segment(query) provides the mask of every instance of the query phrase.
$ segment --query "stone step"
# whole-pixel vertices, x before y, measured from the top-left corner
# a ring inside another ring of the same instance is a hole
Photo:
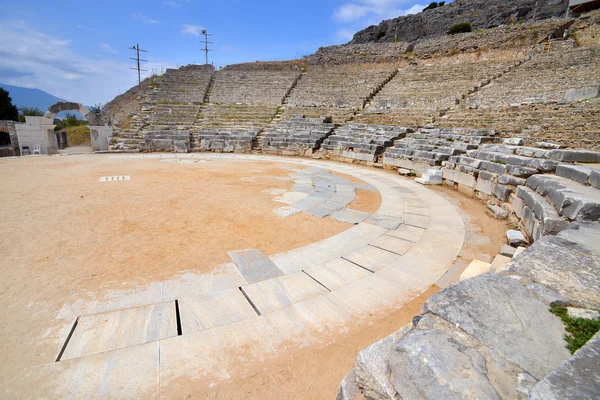
[[[517,215],[522,221],[528,234],[534,241],[539,239],[545,235],[555,235],[567,227],[568,223],[565,218],[561,217],[553,205],[545,198],[527,186],[518,186],[516,193],[517,198],[513,202],[513,209]]]
[[[564,177],[543,174],[531,176],[527,180],[527,186],[542,195],[548,198],[560,215],[572,220],[595,221],[600,219],[600,191],[594,187],[586,186]]]
[[[600,190],[600,166],[596,167],[590,167],[581,165],[561,164],[556,167],[556,175],[562,177],[569,179],[584,185],[589,185]]]

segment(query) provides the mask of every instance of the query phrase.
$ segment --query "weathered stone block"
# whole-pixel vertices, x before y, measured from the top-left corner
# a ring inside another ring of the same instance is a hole
[[[585,150],[553,150],[548,153],[547,157],[552,160],[563,162],[579,162],[596,163],[600,162],[600,152]]]
[[[519,246],[527,242],[525,238],[520,231],[514,230],[510,230],[506,232],[507,243],[512,246],[515,247]]]
[[[510,196],[513,191],[514,190],[508,187],[499,184],[495,184],[497,185],[494,185],[493,192],[494,196],[503,202],[507,202],[508,201]]]
[[[515,364],[532,374],[536,379],[541,379],[570,356],[563,339],[565,330],[561,320],[549,312],[548,307],[514,280],[492,273],[488,273],[463,281],[449,287],[430,298],[423,307],[422,314],[431,313],[440,317],[457,326],[462,330],[475,338],[507,360]]]
[[[579,243],[585,243],[585,238],[577,243],[573,237],[590,234],[583,230],[573,229],[569,240],[559,236],[546,236],[521,253],[514,261],[509,269],[510,273],[521,275],[541,284],[565,297],[571,304],[579,307],[600,309],[600,271],[599,244],[596,240],[588,246]],[[588,228],[600,232],[600,224],[595,223]],[[568,228],[565,232],[572,230]]]
[[[588,399],[597,398],[600,391],[600,381],[598,373],[598,367],[600,364],[600,333],[597,333],[594,337],[571,358],[564,362],[541,381],[532,389],[529,398],[534,400]]]

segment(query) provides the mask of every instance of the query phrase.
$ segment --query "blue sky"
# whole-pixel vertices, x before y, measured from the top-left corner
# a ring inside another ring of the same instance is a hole
[[[137,83],[136,73],[128,68],[134,64],[127,58],[134,55],[127,48],[138,43],[147,51],[145,69],[158,71],[192,63],[204,63],[199,34],[203,28],[214,34],[210,61],[219,66],[248,61],[293,59],[312,53],[322,46],[344,43],[350,40],[353,33],[382,20],[420,11],[427,2],[411,0],[305,0],[301,2],[226,0],[209,1],[199,0],[108,0],[85,3],[74,3],[70,1],[2,0],[0,20],[0,83],[41,89],[59,97],[89,105],[107,102]]]

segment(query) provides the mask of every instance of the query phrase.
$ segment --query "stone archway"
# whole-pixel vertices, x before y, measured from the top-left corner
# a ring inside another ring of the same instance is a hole
[[[45,113],[45,117],[49,118],[53,121],[57,114],[63,111],[74,111],[82,114],[84,118],[88,121],[90,126],[100,126],[104,125],[103,121],[101,116],[93,113],[86,107],[80,103],[66,102],[59,102],[49,107],[48,111]]]
[[[53,122],[57,114],[63,111],[72,111],[80,113],[89,122],[92,150],[95,151],[104,151],[108,150],[108,139],[113,135],[113,128],[104,123],[102,116],[92,113],[87,107],[80,103],[66,102],[58,102],[50,107],[44,116],[46,118]]]

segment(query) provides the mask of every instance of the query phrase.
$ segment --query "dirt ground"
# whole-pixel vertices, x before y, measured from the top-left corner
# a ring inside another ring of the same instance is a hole
[[[40,157],[0,162],[2,180],[0,217],[1,223],[0,300],[2,304],[0,334],[0,388],[24,367],[47,362],[47,356],[38,346],[39,338],[48,335],[46,328],[65,302],[78,297],[72,293],[95,292],[99,295],[116,287],[134,286],[167,279],[183,271],[209,271],[218,264],[229,262],[227,251],[256,247],[269,255],[318,241],[347,229],[351,226],[328,218],[318,220],[303,213],[282,220],[271,211],[286,204],[276,203],[264,190],[274,188],[291,190],[292,182],[273,179],[268,176],[285,176],[291,171],[272,163],[217,161],[193,164],[160,162],[154,159],[131,161],[84,155],[64,157]],[[340,381],[353,364],[358,352],[410,322],[428,298],[440,289],[435,286],[404,307],[390,310],[385,318],[369,320],[337,338],[333,345],[289,350],[243,374],[212,388],[203,382],[191,382],[175,395],[180,398],[231,399],[235,398],[278,399],[286,398],[305,399],[334,398]],[[507,225],[488,216],[484,203],[447,188],[435,188],[438,192],[460,208],[469,233],[456,270],[450,280],[455,279],[473,257],[490,262],[503,242]],[[375,212],[382,200],[378,192],[359,190],[351,208],[369,212]],[[131,182],[99,183],[99,177],[131,174]],[[254,180],[240,180],[253,176],[262,177]]]
[[[2,305],[0,332],[0,383],[21,367],[49,361],[38,347],[38,341],[64,304],[92,293],[99,298],[111,290],[133,288],[149,283],[168,279],[184,271],[208,272],[218,265],[230,262],[228,251],[256,248],[269,255],[297,248],[335,235],[353,226],[328,218],[319,219],[304,213],[285,218],[278,217],[272,210],[287,205],[274,201],[275,196],[262,192],[272,188],[291,190],[293,182],[272,178],[286,176],[293,171],[273,163],[214,161],[193,164],[162,162],[156,159],[118,160],[96,155],[62,157],[31,157],[1,161],[0,218],[1,250],[0,271],[0,301]],[[381,200],[377,192],[358,191],[353,208],[372,212],[378,208]],[[131,175],[132,181],[99,183],[100,176]],[[240,180],[255,176],[255,180]]]

